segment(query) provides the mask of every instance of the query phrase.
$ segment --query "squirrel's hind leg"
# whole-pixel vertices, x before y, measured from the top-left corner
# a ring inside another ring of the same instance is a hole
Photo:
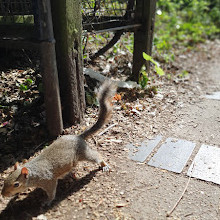
[[[103,159],[101,155],[95,150],[93,150],[87,146],[84,157],[85,157],[85,160],[95,163],[99,164],[102,167],[103,171],[110,171],[111,168],[110,167]]]

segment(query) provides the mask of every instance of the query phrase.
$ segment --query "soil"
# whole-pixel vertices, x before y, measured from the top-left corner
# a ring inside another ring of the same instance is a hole
[[[220,190],[219,185],[193,178],[189,179],[186,173],[201,143],[219,146],[220,115],[219,117],[220,101],[206,100],[203,95],[220,90],[220,41],[217,40],[198,46],[197,51],[187,51],[177,57],[175,65],[175,74],[168,79],[162,77],[151,84],[158,87],[158,92],[151,97],[147,96],[142,97],[133,92],[134,101],[127,99],[126,95],[116,104],[111,121],[105,128],[112,124],[116,124],[105,133],[88,141],[92,148],[97,149],[106,159],[113,169],[110,173],[105,173],[99,170],[96,165],[89,163],[82,163],[77,166],[77,179],[70,175],[59,181],[56,198],[50,207],[44,209],[40,203],[47,197],[41,189],[31,189],[12,198],[1,198],[0,211],[1,209],[0,219],[106,219],[195,219],[220,219]],[[162,143],[168,137],[176,137],[192,141],[197,144],[192,156],[181,174],[176,174],[168,171],[155,168],[147,165],[148,160],[143,163],[132,162],[128,157],[128,152],[126,145],[130,143],[138,147],[145,140],[159,134],[163,136]],[[32,158],[39,154],[45,143],[49,143],[47,136],[42,134],[42,130],[38,128],[38,133],[32,130],[30,141],[27,145],[21,138],[21,148],[17,144],[15,153],[8,139],[3,141],[5,152],[1,151],[1,164],[0,187],[2,189],[4,178],[13,170],[12,166],[15,161],[27,157]],[[93,123],[96,119],[97,109],[88,107],[84,125],[76,127],[67,128],[64,133],[77,133],[84,126]],[[181,200],[169,217],[167,214],[179,199],[189,180],[188,187]],[[183,76],[177,75],[183,70],[187,70],[190,74]],[[27,148],[31,143],[34,147]]]

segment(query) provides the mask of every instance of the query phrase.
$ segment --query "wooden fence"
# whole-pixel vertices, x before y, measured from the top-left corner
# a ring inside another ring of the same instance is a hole
[[[62,132],[63,128],[63,123],[75,124],[82,121],[85,108],[84,87],[81,47],[82,29],[90,32],[99,33],[109,31],[114,32],[114,36],[109,43],[91,56],[91,60],[105,52],[116,43],[124,32],[134,32],[134,51],[133,55],[132,80],[138,81],[141,68],[146,62],[142,56],[142,51],[151,54],[154,22],[156,4],[156,0],[90,0],[92,1],[81,0],[68,1],[62,0],[13,0],[9,1],[3,0],[0,3],[0,47],[15,48],[39,49],[41,53],[41,63],[45,97],[46,110],[48,129],[51,135],[56,136]]]

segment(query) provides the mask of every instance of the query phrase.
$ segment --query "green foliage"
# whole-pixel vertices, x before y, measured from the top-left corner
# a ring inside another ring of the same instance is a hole
[[[150,61],[154,66],[154,70],[158,76],[163,76],[165,73],[164,72],[159,66],[158,62],[157,62],[150,56],[143,52],[143,57],[146,61]],[[142,89],[145,89],[148,83],[149,79],[148,74],[147,74],[145,66],[143,66],[141,72],[140,76],[139,83]]]
[[[220,15],[219,11],[220,5],[220,0],[165,0],[167,1],[157,0],[156,20],[154,34],[154,40],[155,50],[157,53],[159,62],[167,63],[171,63],[175,60],[175,56],[180,52],[192,48],[198,43],[203,42],[207,39],[214,39],[220,32]],[[104,32],[106,33],[92,34],[88,34],[86,39],[85,48],[83,48],[84,54],[84,59],[88,58],[90,53],[92,54],[99,49],[106,45],[113,36],[110,32]],[[122,37],[120,41],[112,47],[110,51],[106,55],[106,59],[111,58],[122,51],[126,51],[126,53],[133,53],[134,34],[126,33]],[[151,62],[155,72],[159,76],[164,75],[164,71],[160,68],[158,63],[151,57],[144,53],[143,55],[144,59]],[[146,87],[150,79],[146,69],[142,68],[139,82],[142,88]],[[113,5],[109,4],[107,8],[111,9],[115,7],[126,8],[126,3],[124,6],[124,1],[115,0]],[[189,72],[183,72],[178,75],[178,77],[185,77]],[[166,78],[171,79],[173,74],[167,73]],[[90,3],[93,8],[95,4],[95,0]],[[110,13],[115,16],[114,9]]]
[[[21,91],[26,91],[30,88],[31,84],[32,86],[33,80],[29,78],[27,79],[26,80],[24,84],[20,84],[19,87]]]
[[[133,54],[133,50],[134,40],[134,34],[130,34],[128,35],[127,33],[125,40],[124,39],[125,45],[125,46],[131,54]]]
[[[89,105],[93,105],[98,106],[99,105],[96,95],[94,93],[87,91],[85,91],[85,95],[87,104]]]
[[[158,63],[154,60],[153,59],[152,57],[143,52],[143,58],[147,61],[149,61],[153,63],[154,65],[155,72],[160,76],[163,76],[164,75],[164,71],[160,68]]]
[[[15,15],[13,16],[0,16],[0,24],[15,24],[13,23],[20,24],[33,24],[34,22],[34,16],[32,15],[22,15],[24,16],[19,15]]]
[[[187,77],[186,76],[190,73],[188,71],[184,70],[183,70],[181,74],[177,75],[181,78]]]
[[[147,84],[149,80],[148,76],[145,70],[142,70],[141,73],[139,81],[139,85],[140,85],[142,89],[146,88]]]
[[[166,1],[158,0],[158,4],[155,28],[155,32],[154,43],[158,51],[163,53],[168,51],[179,45],[182,45],[186,47],[191,47],[195,44],[203,41],[208,38],[212,38],[220,33],[220,28],[219,24],[220,20],[219,6],[218,0],[168,0]]]
[[[21,91],[25,91],[28,90],[28,89],[27,85],[21,84],[20,83],[20,87],[19,87]]]

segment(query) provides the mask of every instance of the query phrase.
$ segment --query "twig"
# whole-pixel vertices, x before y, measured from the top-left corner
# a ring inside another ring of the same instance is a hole
[[[166,217],[170,217],[170,216],[178,205],[181,200],[183,197],[187,189],[192,176],[192,174],[194,167],[194,162],[193,164],[190,176],[189,177],[188,181],[181,195],[171,210],[167,212],[167,213]]]
[[[92,134],[91,138],[93,141],[95,145],[97,145],[97,141],[93,135]]]
[[[94,142],[95,145],[98,146],[102,146],[97,139],[93,136],[91,137]]]
[[[107,131],[116,125],[118,124],[116,123],[113,124],[108,127],[103,131],[98,134],[98,136],[100,136],[107,132]]]
[[[83,56],[85,53],[88,42],[89,34],[87,33],[85,37],[86,40],[84,45],[84,38],[83,41],[84,46],[85,45],[83,49]]]
[[[23,48],[22,51],[30,63],[31,64],[33,64],[32,60],[30,58],[27,54],[25,50]]]
[[[39,148],[48,141],[44,141],[38,145],[34,148],[34,152],[35,151]]]
[[[103,202],[103,199],[101,199],[97,205],[96,207],[97,209],[99,205],[100,206]]]
[[[110,43],[108,43],[98,51],[90,57],[89,57],[91,61],[89,62],[91,62],[99,56],[102,55],[108,50],[112,47],[117,43],[121,36],[124,32],[123,30],[120,30],[116,31],[116,32],[114,36],[109,42]]]

